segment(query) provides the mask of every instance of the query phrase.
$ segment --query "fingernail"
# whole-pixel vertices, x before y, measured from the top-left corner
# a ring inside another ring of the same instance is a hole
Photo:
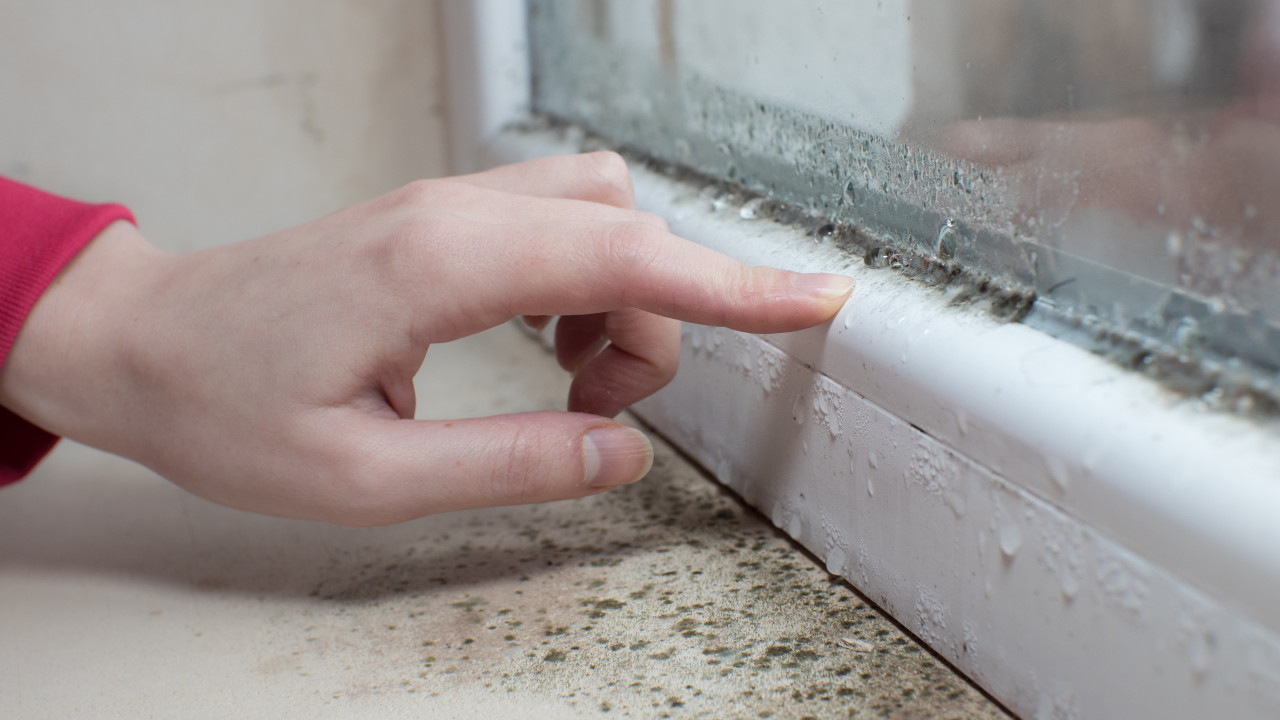
[[[623,426],[593,429],[583,436],[582,449],[586,483],[592,488],[601,489],[615,487],[636,481],[645,476],[653,464],[653,450],[649,439],[639,431]]]
[[[832,301],[842,299],[850,293],[854,285],[854,279],[845,276],[823,273],[793,274],[793,282],[796,288],[805,293],[824,301]]]

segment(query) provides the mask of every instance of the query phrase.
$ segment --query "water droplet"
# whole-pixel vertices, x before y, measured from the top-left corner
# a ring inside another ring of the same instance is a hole
[[[787,534],[796,539],[799,539],[803,532],[803,522],[799,513],[795,513],[790,518],[787,525]]]
[[[1065,461],[1057,457],[1049,457],[1046,462],[1050,479],[1060,493],[1065,493],[1070,485],[1071,478],[1069,469]]]
[[[763,215],[765,198],[753,198],[744,204],[739,211],[739,216],[745,220],[755,220]]]
[[[1193,633],[1189,641],[1188,656],[1188,661],[1194,674],[1198,678],[1203,678],[1209,668],[1212,653],[1216,644],[1214,636],[1208,632],[1198,631]]]
[[[874,497],[875,491],[874,484],[872,479],[869,475],[866,480],[866,489],[868,496]]]
[[[879,465],[879,461],[878,454],[875,449],[871,449],[868,453],[868,457],[867,461],[869,466],[873,469],[878,469]]]
[[[773,525],[780,528],[783,526],[785,519],[785,511],[781,502],[774,505],[771,511],[770,518]]]
[[[1203,338],[1197,321],[1190,317],[1184,317],[1179,324],[1175,331],[1175,340],[1182,355],[1193,355],[1199,348]]]
[[[1183,240],[1180,234],[1175,232],[1169,234],[1166,238],[1166,250],[1168,255],[1172,257],[1177,257],[1182,253],[1183,245]]]
[[[824,243],[830,241],[837,233],[837,228],[834,224],[828,223],[817,228],[814,233],[814,240],[818,243]]]
[[[792,412],[793,418],[798,425],[804,425],[806,418],[806,413],[804,403],[804,399],[802,395],[797,395],[793,404]]]
[[[853,313],[849,310],[845,315],[843,322],[843,326],[847,329],[851,327],[853,323]]]
[[[950,259],[954,257],[956,252],[958,239],[958,234],[955,228],[954,221],[949,219],[939,231],[936,242],[935,251],[938,257],[942,259]]]
[[[1012,560],[1021,548],[1022,538],[1020,527],[1015,519],[1006,517],[1001,519],[998,531],[998,543],[1002,554],[1008,559]]]
[[[902,257],[896,249],[890,246],[881,246],[869,250],[864,257],[864,262],[868,267],[875,268],[880,268],[889,267],[895,269],[900,269],[903,265]]]
[[[1069,568],[1064,567],[1061,572],[1060,580],[1061,582],[1061,590],[1064,597],[1068,602],[1073,601],[1078,594],[1080,589],[1080,583],[1079,579],[1073,571]]]
[[[692,157],[692,148],[689,142],[682,138],[675,140],[674,147],[677,159],[681,163],[688,165]]]
[[[846,205],[854,205],[857,200],[857,194],[854,182],[851,180],[845,184],[843,194],[843,200]]]
[[[844,571],[847,558],[845,551],[838,546],[831,548],[828,554],[825,565],[828,572],[834,575],[841,575]]]
[[[722,483],[728,485],[732,485],[732,467],[727,459],[723,459],[717,464],[716,473],[716,478]]]
[[[809,446],[807,440],[802,440],[802,451],[806,454],[808,454],[809,450]]]
[[[969,429],[969,419],[967,413],[963,410],[957,410],[955,414],[958,430],[961,436],[966,435]]]

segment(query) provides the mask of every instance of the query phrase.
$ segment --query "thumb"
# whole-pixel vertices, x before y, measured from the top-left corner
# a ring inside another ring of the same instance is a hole
[[[346,525],[385,525],[435,513],[474,508],[546,502],[582,497],[641,479],[653,465],[653,448],[647,437],[639,431],[607,419],[580,413],[537,412],[458,420],[405,420],[370,418],[359,428],[368,461],[366,479],[353,483],[358,492],[340,493],[331,520]]]

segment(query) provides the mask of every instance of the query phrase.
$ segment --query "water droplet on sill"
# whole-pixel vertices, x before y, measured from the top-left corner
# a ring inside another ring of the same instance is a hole
[[[787,532],[792,538],[799,539],[803,531],[803,522],[799,513],[797,513],[792,515],[787,526]]]
[[[1046,462],[1050,479],[1059,492],[1064,493],[1068,490],[1071,481],[1071,477],[1069,469],[1065,461],[1057,457],[1049,457]]]
[[[939,231],[936,241],[935,252],[940,259],[950,259],[954,257],[957,249],[958,235],[953,220],[948,219]]]
[[[828,572],[834,575],[842,575],[844,571],[846,563],[846,554],[844,550],[838,546],[831,549],[828,554],[825,565]]]
[[[1008,559],[1012,560],[1021,548],[1022,538],[1020,527],[1013,518],[1002,518],[998,531],[998,543],[1002,554]]]
[[[868,454],[868,465],[873,469],[878,469],[879,465],[879,461],[878,454],[875,449],[871,449]]]
[[[1212,635],[1203,631],[1196,631],[1189,640],[1188,661],[1194,675],[1201,680],[1207,673],[1210,665],[1211,656],[1216,643]]]
[[[899,252],[891,246],[881,246],[869,250],[864,256],[864,263],[871,268],[883,268],[888,267],[894,269],[899,269],[903,267],[903,261]]]
[[[1064,597],[1068,602],[1073,601],[1078,594],[1080,589],[1080,583],[1078,578],[1075,573],[1068,569],[1063,569],[1061,576],[1061,590]]]
[[[851,180],[844,185],[843,200],[846,205],[854,205],[857,201],[857,194],[854,182]]]
[[[763,215],[764,198],[754,198],[745,203],[739,211],[739,216],[744,220],[753,220],[757,219]]]
[[[1175,331],[1175,340],[1181,353],[1185,356],[1192,355],[1199,349],[1203,339],[1199,326],[1196,320],[1190,317],[1184,317],[1179,324]]]

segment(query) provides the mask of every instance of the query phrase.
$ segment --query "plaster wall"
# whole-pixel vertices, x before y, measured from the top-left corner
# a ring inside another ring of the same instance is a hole
[[[155,243],[172,250],[190,250],[247,238],[291,226],[383,192],[415,178],[445,174],[448,169],[439,4],[433,0],[226,0],[216,3],[173,3],[151,0],[25,2],[0,0],[0,174],[75,198],[126,203],[136,213],[143,232]]]

